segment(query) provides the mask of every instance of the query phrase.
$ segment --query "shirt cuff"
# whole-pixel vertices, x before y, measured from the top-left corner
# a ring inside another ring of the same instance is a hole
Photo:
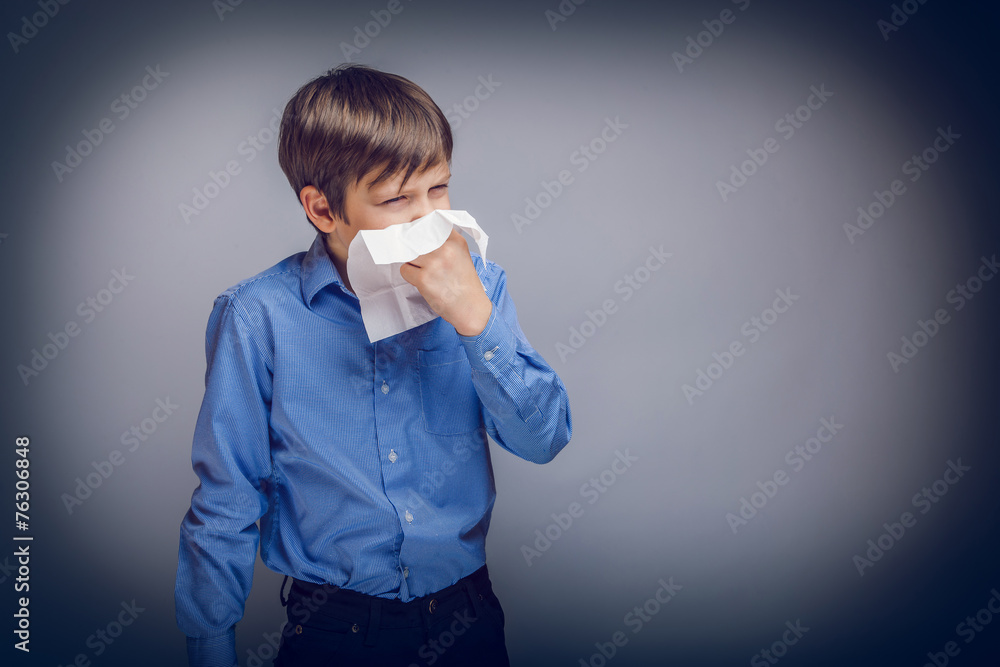
[[[493,303],[490,316],[482,332],[475,336],[459,336],[466,349],[472,370],[493,373],[509,364],[516,353],[515,348],[515,337],[506,322],[498,316],[498,307]]]
[[[235,626],[232,626],[225,634],[213,637],[201,638],[187,637],[187,646],[188,662],[191,667],[234,667],[238,665],[235,646]]]

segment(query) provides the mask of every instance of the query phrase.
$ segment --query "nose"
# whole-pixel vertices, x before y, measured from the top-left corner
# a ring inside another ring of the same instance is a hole
[[[415,201],[412,211],[412,217],[411,221],[416,220],[432,212],[435,208],[433,204],[426,195]]]
[[[447,196],[432,199],[427,192],[423,195],[418,197],[413,201],[411,222],[416,220],[438,209],[449,209],[450,205]]]

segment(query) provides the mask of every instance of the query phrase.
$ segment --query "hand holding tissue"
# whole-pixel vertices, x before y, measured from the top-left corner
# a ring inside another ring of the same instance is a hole
[[[480,256],[485,259],[489,237],[466,211],[438,209],[412,222],[392,225],[382,230],[359,230],[348,248],[347,271],[352,288],[359,299],[364,323],[370,342],[375,342],[425,323],[439,316],[431,307],[415,286],[404,279],[399,272],[401,266],[444,245],[455,227],[466,232],[477,244]]]

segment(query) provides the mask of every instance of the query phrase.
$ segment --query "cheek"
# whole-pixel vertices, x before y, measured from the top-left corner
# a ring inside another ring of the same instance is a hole
[[[346,229],[343,227],[339,227],[337,237],[345,249],[349,248],[353,240],[357,234],[356,228],[350,228]]]
[[[382,216],[378,219],[376,228],[380,229],[384,229],[393,225],[410,222],[415,219],[409,210],[399,210]]]
[[[395,211],[390,208],[386,208],[374,209],[366,212],[364,216],[359,220],[359,224],[354,231],[355,234],[359,230],[375,230],[384,229],[389,226],[404,221],[399,211]]]

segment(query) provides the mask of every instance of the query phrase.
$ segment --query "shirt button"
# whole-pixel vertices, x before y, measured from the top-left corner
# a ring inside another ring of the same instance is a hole
[[[387,384],[386,384],[384,380],[383,383],[381,387],[381,390],[383,394],[387,394],[389,392],[389,388]]]
[[[410,511],[408,510],[404,514],[406,521],[411,524],[414,518]]]
[[[409,571],[408,567],[404,567],[403,572],[403,574],[404,578],[408,578],[409,572]]]
[[[389,461],[393,463],[397,460],[398,456],[392,448],[388,457]]]
[[[492,359],[495,353],[491,350],[487,350],[483,355],[484,359],[488,361]]]
[[[360,628],[358,624],[354,624],[351,629],[353,633],[358,633],[360,630]]]

